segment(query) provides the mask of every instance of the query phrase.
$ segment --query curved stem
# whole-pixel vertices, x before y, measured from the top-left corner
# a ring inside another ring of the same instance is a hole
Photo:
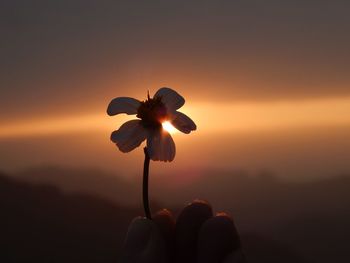
[[[147,147],[145,147],[144,150],[145,158],[144,162],[143,177],[143,204],[146,218],[151,219],[152,219],[150,210],[149,206],[148,189],[149,174],[149,170],[150,158],[147,151]]]

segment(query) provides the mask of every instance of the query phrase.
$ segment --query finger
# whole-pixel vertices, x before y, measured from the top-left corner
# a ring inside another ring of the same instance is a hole
[[[232,219],[225,213],[222,213],[206,221],[202,226],[199,233],[198,250],[198,263],[220,263],[231,253],[236,250],[240,248],[240,241],[238,233],[235,227]]]
[[[212,208],[208,203],[204,201],[197,200],[185,207],[179,216],[176,223],[175,237],[176,257],[177,255],[176,262],[186,263],[191,261],[191,263],[196,262],[197,246],[198,238],[198,234],[201,227],[204,222],[213,216]]]
[[[164,242],[166,249],[167,254],[167,258],[173,258],[174,256],[175,233],[175,221],[172,214],[169,210],[165,209],[159,211],[153,216],[153,220],[158,227],[159,230],[164,240]]]
[[[239,249],[231,253],[227,256],[223,262],[224,263],[247,263],[246,258],[244,254],[241,250],[242,249]]]
[[[120,262],[123,263],[166,263],[165,247],[163,239],[157,226],[154,222],[148,219],[139,217],[133,220],[129,227],[124,245]]]

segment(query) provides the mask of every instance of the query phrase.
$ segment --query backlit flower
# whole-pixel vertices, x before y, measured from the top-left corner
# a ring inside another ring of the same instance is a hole
[[[172,161],[175,156],[175,144],[170,134],[162,128],[162,123],[168,121],[177,129],[182,132],[187,134],[196,129],[195,123],[187,116],[177,110],[183,106],[185,102],[184,98],[175,91],[169,88],[163,87],[157,91],[152,99],[148,94],[147,100],[143,101],[128,97],[118,97],[112,100],[108,106],[107,113],[111,116],[123,113],[130,115],[136,115],[139,119],[132,120],[125,123],[117,130],[111,134],[111,140],[118,146],[119,150],[125,153],[129,152],[139,146],[145,140],[147,140],[147,150],[150,158],[155,161]]]

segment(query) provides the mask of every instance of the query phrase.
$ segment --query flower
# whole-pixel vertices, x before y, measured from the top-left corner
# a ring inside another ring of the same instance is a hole
[[[118,97],[112,100],[108,106],[107,110],[107,114],[111,116],[123,113],[130,115],[135,115],[140,119],[130,120],[125,123],[117,130],[111,134],[111,140],[118,146],[119,150],[125,153],[129,152],[136,148],[145,140],[147,140],[147,152],[150,158],[155,161],[171,161],[174,159],[176,150],[174,141],[171,136],[162,126],[163,122],[168,121],[177,129],[182,132],[188,134],[192,131],[196,130],[196,124],[187,116],[177,110],[183,106],[185,102],[184,98],[175,91],[169,88],[163,87],[156,92],[153,98],[148,95],[146,101],[140,101],[136,99],[128,97]]]

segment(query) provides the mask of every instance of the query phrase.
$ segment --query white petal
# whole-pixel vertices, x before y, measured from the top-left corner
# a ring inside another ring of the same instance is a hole
[[[151,132],[147,140],[147,147],[148,153],[151,159],[155,161],[162,161],[167,162],[167,161],[171,162],[174,159],[176,151],[175,144],[172,138],[169,133],[164,130],[161,130],[157,131]]]
[[[164,87],[160,89],[159,89],[154,96],[155,97],[161,97],[162,102],[165,104],[166,108],[170,111],[174,111],[178,109],[184,105],[185,101],[185,99],[175,91],[169,88]]]
[[[140,105],[140,101],[137,100],[133,98],[127,97],[118,97],[114,99],[113,99],[108,106],[107,111],[108,115],[112,116],[117,114],[124,113],[128,114],[129,115],[133,114],[137,114],[137,109],[138,109]]]
[[[120,151],[125,152],[123,153],[129,152],[139,146],[147,137],[148,133],[146,129],[141,125],[141,121],[139,120],[132,120],[123,124],[118,130],[114,131],[111,135],[111,139],[118,147]]]
[[[171,115],[171,119],[170,121],[175,128],[182,132],[187,134],[191,132],[192,131],[196,130],[196,124],[186,115],[180,112],[177,112],[177,111]]]

